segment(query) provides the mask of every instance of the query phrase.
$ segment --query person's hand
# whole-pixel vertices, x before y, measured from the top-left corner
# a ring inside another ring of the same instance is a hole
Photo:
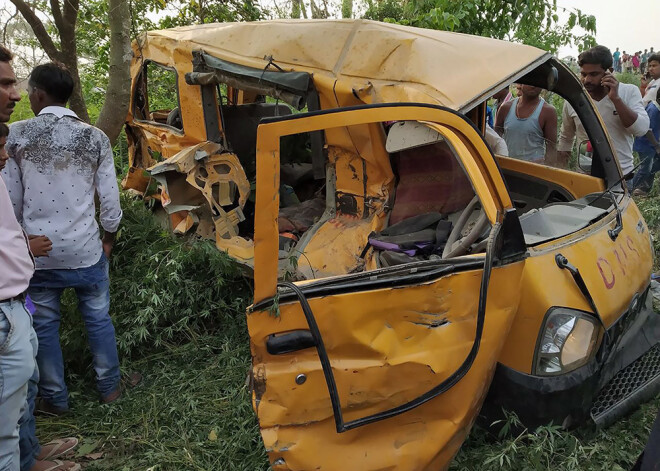
[[[607,94],[611,101],[618,98],[618,90],[619,82],[610,71],[607,71],[601,81],[601,85],[607,89]]]
[[[569,163],[571,153],[568,151],[557,151],[557,153],[556,157],[557,161],[555,164],[558,168],[568,168],[568,161]]]
[[[30,250],[35,257],[48,257],[48,253],[52,250],[52,243],[49,238],[44,235],[28,235],[29,242],[29,246]]]
[[[660,144],[658,144],[658,145],[654,147],[656,154],[660,155]]]
[[[103,239],[102,244],[103,251],[107,259],[111,259],[110,258],[114,243],[114,240],[107,240]]]

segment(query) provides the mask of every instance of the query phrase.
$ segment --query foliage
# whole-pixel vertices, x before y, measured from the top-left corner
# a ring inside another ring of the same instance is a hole
[[[615,74],[617,79],[622,83],[633,84],[639,87],[641,84],[641,75],[629,72],[624,72]]]
[[[196,241],[177,238],[162,228],[142,202],[123,194],[122,203],[124,215],[111,261],[111,313],[115,325],[120,355],[124,358],[147,354],[170,344],[179,344],[209,333],[214,333],[235,323],[243,315],[251,287],[231,259],[207,241]],[[62,345],[66,357],[72,359],[71,367],[78,371],[85,370],[89,359],[82,354],[87,350],[83,326],[76,308],[75,297],[72,292],[66,292],[63,298],[63,323]]]
[[[600,431],[584,428],[569,432],[563,431],[560,427],[552,425],[542,426],[533,431],[524,430],[520,433],[496,440],[483,429],[476,427],[473,431],[450,467],[451,471],[509,471],[548,470],[553,469],[565,471],[622,471],[631,469],[647,440],[660,403],[660,397],[643,406],[629,417],[622,419],[608,428]],[[515,416],[510,415],[505,425],[512,429],[518,428],[520,424]]]
[[[366,18],[399,23],[420,27],[458,32],[526,43],[555,53],[563,45],[573,44],[582,49],[595,45],[596,20],[594,16],[585,14],[579,9],[559,11],[555,0],[528,0],[521,2],[512,2],[508,0],[467,0],[463,1],[447,0],[367,0]],[[565,21],[559,17],[560,13],[569,16]]]
[[[205,0],[179,1],[169,0],[168,5],[169,8],[177,12],[173,15],[168,15],[161,19],[158,25],[159,28],[172,28],[170,27],[219,22],[242,21],[255,21],[263,18],[264,14],[258,2],[254,0],[231,0],[220,2],[216,2]],[[166,4],[165,0],[161,1]]]
[[[75,461],[85,462],[85,469],[91,471],[134,471],[141,470],[164,471],[262,471],[269,469],[264,448],[259,436],[257,422],[251,407],[249,388],[245,380],[250,366],[250,356],[244,314],[211,336],[198,337],[192,342],[149,355],[137,361],[123,361],[123,371],[139,371],[144,375],[143,384],[125,393],[123,398],[111,405],[100,405],[91,379],[74,376],[68,379],[73,414],[67,417],[37,418],[37,432],[42,443],[65,436],[77,436],[81,441]],[[97,453],[93,461],[83,456]]]
[[[179,106],[177,92],[176,73],[172,70],[164,68],[154,63],[147,63],[147,93],[150,111],[163,110],[171,110]]]
[[[31,109],[29,100],[26,92],[21,92],[21,99],[15,106],[14,110],[11,115],[10,121],[9,122],[10,124],[15,122],[20,121],[34,117],[34,114]]]
[[[342,0],[342,18],[352,18],[353,12],[353,0]]]
[[[643,214],[651,235],[655,255],[654,260],[654,266],[656,270],[660,268],[660,258],[656,255],[660,254],[660,181],[655,179],[653,187],[647,196],[635,198],[636,203]]]

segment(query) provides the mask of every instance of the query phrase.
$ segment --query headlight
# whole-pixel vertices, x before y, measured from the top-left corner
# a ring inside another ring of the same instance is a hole
[[[585,364],[591,357],[598,339],[599,330],[594,317],[579,311],[563,308],[555,308],[547,315],[537,348],[534,374],[544,376],[561,374],[575,369]]]

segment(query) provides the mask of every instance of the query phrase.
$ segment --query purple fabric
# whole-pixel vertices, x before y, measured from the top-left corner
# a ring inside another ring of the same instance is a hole
[[[411,257],[416,255],[417,250],[425,248],[433,244],[429,242],[422,242],[415,244],[417,248],[405,250],[401,248],[398,244],[385,242],[377,239],[369,238],[369,244],[373,247],[380,250],[386,250],[398,252],[403,253]]]
[[[25,306],[28,311],[33,316],[36,310],[36,309],[29,295],[27,295],[25,301]]]

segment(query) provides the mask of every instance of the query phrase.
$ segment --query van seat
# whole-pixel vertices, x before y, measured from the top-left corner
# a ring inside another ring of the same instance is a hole
[[[439,213],[447,215],[455,212],[464,209],[474,196],[474,191],[465,173],[454,154],[445,141],[437,143],[404,150],[394,157],[393,162],[399,178],[396,190],[396,194],[389,221],[389,225],[395,224],[408,218],[427,213]]]

